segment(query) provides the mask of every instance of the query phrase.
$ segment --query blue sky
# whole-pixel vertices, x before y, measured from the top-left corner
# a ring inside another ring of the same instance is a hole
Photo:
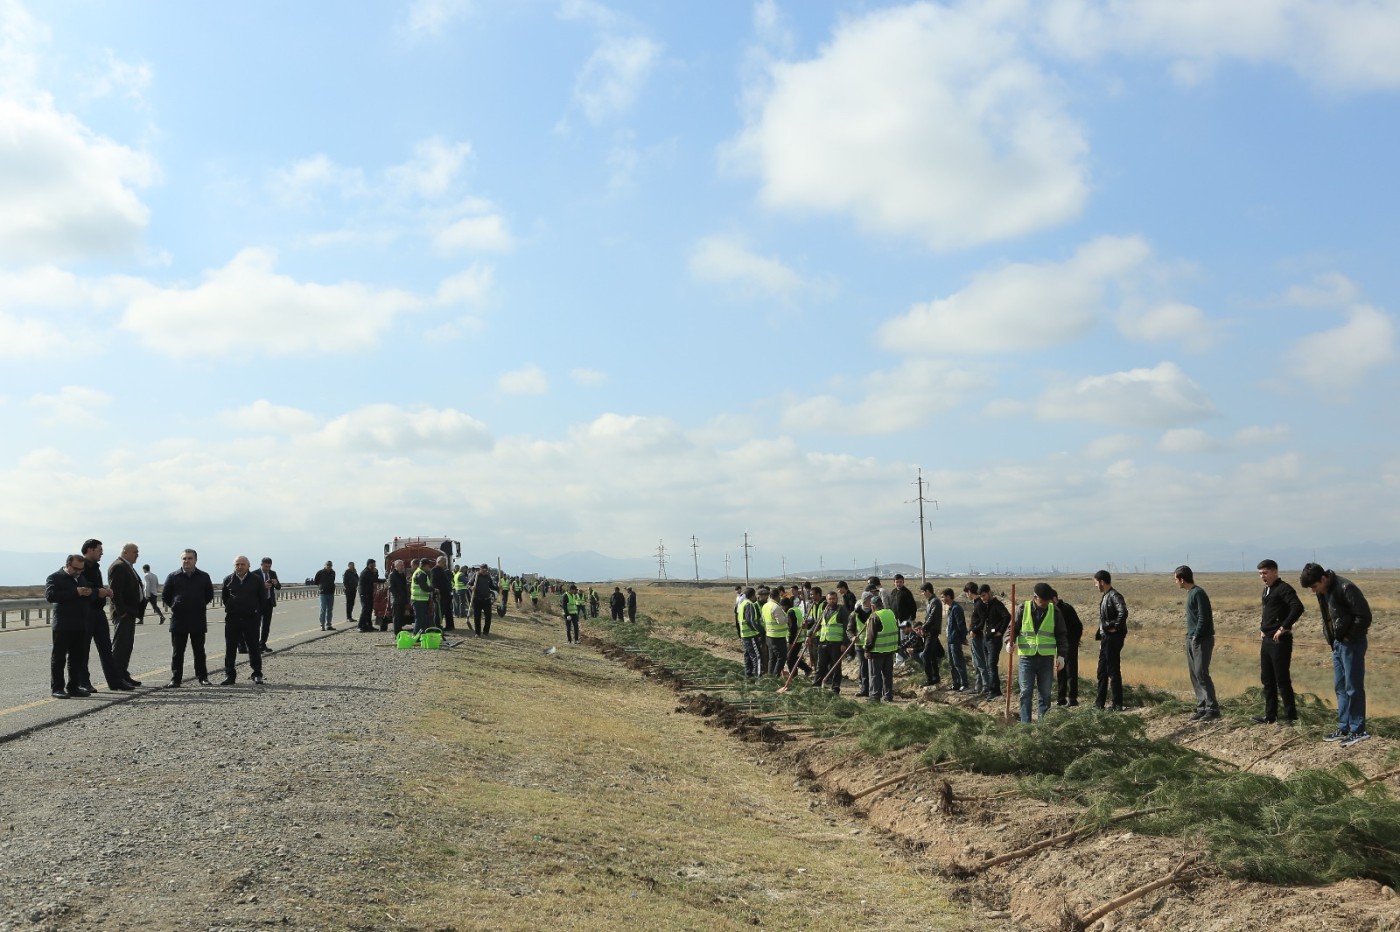
[[[294,572],[372,555],[394,534],[454,534],[475,558],[569,574],[578,550],[647,563],[662,540],[688,576],[694,534],[705,576],[742,566],[742,532],[751,533],[755,576],[787,568],[919,561],[914,479],[920,467],[937,502],[927,551],[930,570],[1195,564],[1222,569],[1298,552],[1350,564],[1394,560],[1400,499],[1395,339],[1400,4],[1319,0],[915,3],[376,2],[203,4],[0,0],[0,405],[10,438],[0,452],[0,551],[58,553],[89,537],[137,541],[156,564],[193,545],[218,569],[238,553],[271,554]]]

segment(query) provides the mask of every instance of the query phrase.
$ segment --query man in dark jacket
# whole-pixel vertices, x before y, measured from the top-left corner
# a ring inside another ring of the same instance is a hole
[[[1062,625],[1066,639],[1064,662],[1057,674],[1057,705],[1062,706],[1077,707],[1079,678],[1078,669],[1078,655],[1083,633],[1083,624],[1074,607],[1056,594],[1054,600],[1057,616],[1057,623]]]
[[[108,566],[108,587],[112,593],[112,621],[114,630],[112,642],[113,664],[125,687],[132,690],[141,684],[130,676],[129,666],[134,644],[134,627],[141,622],[146,606],[144,577],[134,562],[139,558],[139,549],[135,543],[128,543],[123,546],[120,557]]]
[[[448,565],[448,559],[445,555],[437,558],[431,572],[431,582],[438,606],[442,629],[446,631],[455,629],[453,610],[453,593],[452,578]],[[488,622],[490,617],[488,607]]]
[[[626,589],[626,608],[629,623],[635,623],[637,612],[637,597],[635,591],[631,586]]]
[[[205,640],[207,629],[207,608],[214,596],[212,580],[208,574],[197,568],[197,552],[187,548],[181,555],[181,569],[171,573],[166,579],[161,596],[164,604],[170,608],[170,632],[172,643],[172,678],[168,685],[176,688],[182,684],[186,643],[191,647],[196,678],[201,685],[212,685],[208,678],[205,653]]]
[[[353,561],[348,563],[348,565],[342,577],[343,587],[346,600],[346,619],[347,623],[354,621],[353,614],[353,608],[358,595],[359,574]]]
[[[614,592],[610,598],[610,607],[612,615],[612,619],[619,622],[623,620],[624,616],[626,599],[622,592],[620,587],[615,587]]]
[[[1338,704],[1338,729],[1323,739],[1330,742],[1341,741],[1344,748],[1370,738],[1366,728],[1366,699],[1364,681],[1364,663],[1372,612],[1364,595],[1353,582],[1316,563],[1307,563],[1300,574],[1300,584],[1316,594],[1322,617],[1324,634],[1333,652],[1334,685]]]
[[[410,603],[410,594],[408,580],[404,566],[404,561],[395,559],[387,580],[390,611],[394,634],[396,635],[409,623]]]
[[[1256,724],[1270,724],[1281,721],[1285,725],[1295,724],[1298,717],[1294,690],[1291,681],[1292,629],[1306,611],[1293,586],[1279,578],[1278,565],[1273,559],[1264,559],[1257,564],[1258,575],[1264,586],[1262,595],[1260,673],[1264,702],[1264,715],[1252,718]],[[1280,696],[1283,704],[1281,719],[1279,713]]]
[[[479,566],[474,578],[471,589],[472,593],[471,606],[474,633],[478,636],[489,637],[497,584],[491,577],[488,564],[484,563]]]
[[[365,566],[359,577],[359,595],[361,611],[358,627],[359,632],[372,632],[374,628],[374,601],[376,588],[379,582],[379,576],[376,560],[372,558],[366,560]]]
[[[258,641],[258,646],[263,654],[274,652],[268,645],[268,640],[273,612],[278,598],[278,592],[282,585],[277,573],[272,567],[272,558],[264,557],[260,562],[260,569],[259,574],[263,581],[267,597],[263,607],[263,612]],[[252,645],[248,644],[250,654]]]
[[[315,574],[313,582],[319,589],[319,618],[321,630],[334,630],[333,624],[334,602],[335,589],[337,582],[337,575],[333,567],[333,562],[328,560],[322,569]]]
[[[260,625],[265,614],[269,591],[260,573],[250,572],[250,564],[247,556],[239,555],[234,559],[234,572],[225,577],[222,584],[222,601],[225,614],[225,678],[220,685],[229,686],[236,682],[236,663],[240,643],[246,644],[253,683],[262,684],[263,680],[259,643]]]
[[[1063,666],[1066,637],[1055,607],[1056,591],[1044,581],[1035,584],[1032,598],[1022,603],[1011,617],[1007,638],[1010,646],[1019,657],[1018,678],[1020,686],[1020,722],[1029,725],[1032,718],[1032,706],[1038,692],[1038,720],[1042,720],[1050,707],[1051,685],[1054,676]]]
[[[113,592],[105,584],[100,563],[104,550],[102,542],[95,539],[89,539],[82,545],[82,552],[86,562],[83,573],[84,582],[94,593],[89,602],[88,630],[89,646],[96,644],[100,664],[109,689],[113,691],[129,691],[131,687],[126,686],[125,676],[117,670],[112,648],[111,637],[105,607]],[[93,690],[89,665],[90,649],[84,649],[83,659],[84,685],[88,690]]]
[[[925,677],[925,686],[934,686],[940,683],[939,663],[945,653],[939,637],[943,626],[943,604],[935,594],[934,585],[925,581],[920,588],[926,603],[924,618],[921,626],[916,626],[916,633],[922,638],[923,648],[920,656]]]
[[[1097,676],[1098,681],[1096,709],[1103,710],[1111,694],[1111,711],[1123,711],[1123,697],[1121,667],[1121,653],[1126,638],[1128,611],[1122,595],[1113,587],[1111,574],[1106,570],[1098,570],[1093,577],[1095,585],[1100,594],[1099,622],[1095,637],[1100,641],[1100,649]]]
[[[990,584],[982,584],[978,590],[979,600],[983,608],[981,620],[981,641],[974,643],[974,650],[980,642],[984,663],[983,676],[984,698],[990,700],[999,699],[1002,695],[999,668],[1003,641],[1011,623],[1010,612],[1002,601],[995,597]]]
[[[90,602],[96,592],[81,578],[85,565],[85,558],[80,553],[67,556],[64,566],[46,578],[45,597],[53,606],[51,621],[52,650],[51,657],[51,695],[56,698],[91,695],[83,683],[83,668],[88,632]],[[65,667],[68,676],[65,686]]]

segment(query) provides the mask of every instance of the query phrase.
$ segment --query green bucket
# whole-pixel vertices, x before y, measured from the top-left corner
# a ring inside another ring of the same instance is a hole
[[[422,648],[432,650],[440,649],[442,642],[442,633],[440,629],[434,628],[429,628],[424,630],[421,636],[420,643]]]
[[[396,645],[398,649],[409,649],[414,648],[417,644],[417,639],[409,629],[401,629],[397,635]]]

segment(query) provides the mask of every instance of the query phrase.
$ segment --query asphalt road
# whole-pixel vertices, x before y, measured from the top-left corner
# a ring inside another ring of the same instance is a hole
[[[160,625],[159,618],[149,611],[144,625],[137,625],[130,671],[144,685],[133,692],[107,692],[95,647],[91,652],[89,668],[99,692],[84,698],[55,699],[50,696],[49,676],[52,642],[48,625],[0,630],[0,741],[119,702],[138,700],[153,690],[165,688],[170,679],[171,645],[168,626]],[[344,599],[337,595],[334,633],[320,631],[318,599],[280,601],[273,616],[269,644],[275,652],[264,657],[264,674],[270,683],[278,682],[278,655],[302,643],[355,630],[344,618]],[[210,606],[206,652],[211,680],[216,683],[223,679],[224,646],[223,613],[217,606]],[[184,689],[202,689],[194,679],[190,650],[186,648]],[[253,688],[244,658],[239,665],[237,689]]]

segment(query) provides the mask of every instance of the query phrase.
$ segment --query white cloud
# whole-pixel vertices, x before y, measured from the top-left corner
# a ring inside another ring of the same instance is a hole
[[[620,22],[618,14],[606,6],[593,0],[563,0],[559,6],[559,17],[565,20],[589,22],[601,28],[609,28]]]
[[[35,19],[19,0],[0,0],[0,95],[25,97],[33,94],[39,59],[43,47],[50,40],[50,30],[45,24]]]
[[[364,193],[366,189],[364,175],[360,169],[340,166],[323,154],[299,160],[287,168],[274,171],[270,180],[269,185],[275,197],[282,203],[288,205],[301,205],[312,202],[323,188],[334,190],[343,197],[351,197]]]
[[[34,262],[128,255],[137,251],[150,213],[134,191],[155,181],[157,170],[152,158],[90,131],[73,116],[55,111],[46,101],[28,107],[13,99],[0,98],[0,187],[0,261]]]
[[[1216,452],[1222,449],[1220,442],[1199,428],[1175,428],[1165,432],[1158,441],[1156,449],[1161,452],[1173,454],[1200,454]]]
[[[471,143],[463,142],[449,144],[437,136],[417,143],[414,156],[410,161],[389,168],[386,173],[388,179],[393,186],[404,193],[428,199],[437,198],[448,192],[472,151]]]
[[[244,249],[224,267],[206,273],[202,283],[193,287],[152,288],[130,300],[120,324],[156,351],[175,356],[226,355],[231,345],[256,345],[261,353],[280,355],[317,351],[341,351],[371,347],[399,314],[422,306],[422,298],[396,289],[376,289],[352,280],[330,285],[302,282],[274,272],[276,253],[268,249]]]
[[[102,70],[92,79],[88,97],[99,99],[116,96],[123,97],[138,105],[144,105],[144,95],[152,80],[152,69],[145,62],[131,63],[122,60],[109,48],[103,53]]]
[[[1204,391],[1172,362],[1163,362],[1151,369],[1143,368],[1084,378],[1076,382],[1052,387],[1043,394],[1037,404],[1037,416],[1044,420],[1079,420],[1122,425],[1170,427],[1215,416],[1216,408]]]
[[[411,35],[417,37],[439,37],[453,21],[463,18],[471,12],[473,7],[472,0],[413,0],[408,10],[404,25],[405,30]]]
[[[453,221],[438,231],[433,238],[435,246],[442,252],[448,253],[465,252],[508,252],[514,248],[515,243],[503,217],[498,214],[493,213],[467,217]]]
[[[375,404],[362,407],[332,420],[313,436],[313,441],[345,453],[388,453],[481,451],[490,448],[492,441],[486,426],[471,416],[453,409],[405,409],[389,404]]]
[[[69,355],[68,335],[47,320],[13,314],[0,309],[0,333],[4,333],[4,339],[0,341],[0,358],[21,359]]]
[[[1109,286],[1135,274],[1150,259],[1151,249],[1138,237],[1102,237],[1082,246],[1070,260],[1062,263],[1015,263],[978,273],[967,287],[949,297],[915,305],[907,314],[884,323],[877,332],[880,345],[903,353],[986,353],[1033,349],[1073,341],[1089,331],[1103,311]]]
[[[1316,276],[1311,284],[1292,286],[1286,290],[1283,300],[1287,303],[1297,306],[1326,308],[1341,307],[1352,303],[1360,297],[1360,290],[1357,285],[1344,275],[1333,272]]]
[[[1315,84],[1343,90],[1387,89],[1400,86],[1400,58],[1393,53],[1400,44],[1400,6],[1373,0],[1251,0],[1247,2],[1212,2],[1208,0],[1054,0],[1042,7],[1044,38],[1051,50],[1078,58],[1094,58],[1108,54],[1161,56],[1171,59],[1171,72],[1186,84],[1196,83],[1208,76],[1214,61],[1236,59],[1254,63],[1275,63],[1291,69]]]
[[[1291,428],[1283,423],[1268,427],[1253,425],[1240,428],[1235,434],[1233,439],[1236,446],[1242,448],[1269,445],[1286,439],[1291,436]]]
[[[985,377],[941,361],[909,360],[892,369],[877,359],[869,373],[857,373],[859,380],[854,385],[866,394],[860,401],[844,402],[832,395],[822,395],[791,401],[784,408],[780,421],[783,431],[856,435],[879,435],[915,429],[925,423],[933,414],[953,408],[987,383]]]
[[[1119,457],[1135,450],[1140,446],[1139,438],[1126,434],[1113,434],[1097,438],[1087,444],[1083,452],[1083,456],[1094,459],[1107,459]]]
[[[583,386],[593,386],[600,385],[606,382],[608,378],[607,373],[589,368],[575,368],[570,371],[570,378],[576,383]]]
[[[1202,310],[1194,306],[1178,302],[1167,302],[1155,306],[1143,312],[1123,311],[1118,315],[1117,324],[1119,331],[1131,339],[1146,342],[1178,341],[1191,350],[1203,350],[1213,345],[1218,335],[1218,327],[1207,318]]]
[[[1051,80],[1021,54],[1006,4],[966,4],[954,7],[918,3],[843,20],[818,57],[807,61],[773,64],[759,87],[749,89],[755,109],[742,133],[725,151],[726,160],[761,177],[761,201],[779,209],[851,214],[865,230],[919,237],[934,249],[944,250],[1004,239],[1060,224],[1079,215],[1087,195],[1086,143],[1081,128],[1066,113]]]
[[[574,96],[587,118],[595,125],[631,109],[660,57],[662,46],[654,41],[640,35],[624,36],[605,36],[580,71],[575,81]]]
[[[317,418],[308,412],[297,408],[275,404],[261,398],[249,405],[224,413],[221,417],[227,423],[246,430],[264,433],[273,433],[297,436],[310,432],[317,427]]]
[[[532,364],[517,370],[505,373],[500,376],[497,383],[498,390],[507,394],[516,395],[545,395],[549,390],[549,384],[545,373],[536,365]]]
[[[980,415],[991,418],[1003,418],[1022,417],[1028,413],[1028,405],[1020,400],[1004,398],[990,400],[981,408]]]
[[[1333,392],[1343,392],[1360,384],[1372,370],[1394,360],[1395,325],[1389,315],[1370,305],[1358,304],[1346,311],[1347,321],[1342,326],[1303,338],[1292,348],[1291,355],[1294,371],[1317,388]]]
[[[95,410],[105,408],[112,403],[112,396],[95,389],[79,386],[65,386],[55,394],[36,394],[30,398],[29,403],[41,412],[44,418],[65,425],[93,426],[102,423]]]
[[[468,269],[444,279],[437,290],[436,297],[438,303],[446,305],[465,304],[480,304],[489,295],[494,284],[494,270],[492,266],[474,262]]]
[[[760,295],[781,297],[790,296],[807,286],[798,273],[777,259],[758,255],[749,250],[739,238],[716,235],[703,238],[694,247],[689,258],[689,268],[692,275],[699,280],[718,284],[738,286],[742,290]]]

